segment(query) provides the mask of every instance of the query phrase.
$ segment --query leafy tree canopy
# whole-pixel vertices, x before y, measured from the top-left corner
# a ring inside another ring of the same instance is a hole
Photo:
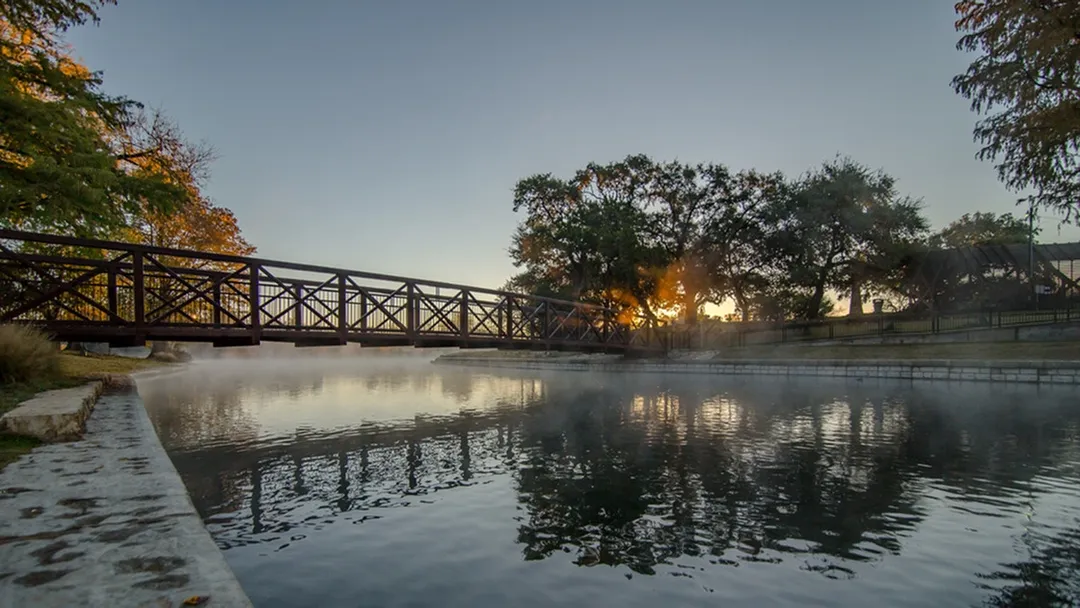
[[[1027,198],[1036,206],[1063,211],[1068,219],[1074,216],[1080,197],[1080,18],[1080,2],[1072,0],[960,0],[955,6],[958,17],[955,28],[962,33],[958,48],[978,55],[965,72],[953,79],[954,90],[971,101],[972,109],[983,116],[974,131],[975,139],[983,145],[979,157],[994,161],[1001,180],[1012,190],[1030,194]]]
[[[127,98],[109,96],[101,91],[101,78],[74,60],[53,37],[18,28],[10,22],[0,20],[0,219],[5,225],[38,231],[60,231],[76,235],[99,236],[127,223],[127,218],[146,207],[163,213],[186,201],[189,191],[165,171],[149,171],[130,160],[148,151],[132,149],[130,132],[139,126],[140,106]]]
[[[678,311],[687,322],[696,322],[701,305],[733,301],[744,318],[790,315],[818,318],[832,309],[826,292],[836,289],[852,292],[852,309],[860,311],[863,292],[889,289],[900,257],[921,238],[926,226],[918,202],[897,196],[892,179],[883,173],[871,171],[849,159],[839,158],[791,184],[781,175],[747,171],[733,172],[721,164],[658,163],[641,154],[607,165],[592,163],[565,180],[546,173],[521,180],[515,190],[514,209],[524,213],[509,252],[522,271],[507,287],[538,294],[624,305],[655,319],[665,311]]]
[[[794,187],[790,196],[782,202],[778,218],[782,225],[780,241],[785,253],[785,273],[792,284],[810,290],[811,296],[805,300],[804,318],[820,318],[823,303],[829,289],[847,292],[850,296],[849,313],[861,314],[864,292],[885,289],[894,278],[890,276],[899,265],[899,259],[919,243],[928,226],[921,212],[921,202],[897,195],[894,179],[881,171],[873,171],[849,158],[838,157],[805,175]]]
[[[56,31],[62,31],[72,26],[98,21],[98,10],[108,4],[116,4],[115,0],[4,0],[0,5],[0,20],[8,23],[20,30],[29,30],[39,36],[46,35]]]
[[[1009,213],[998,215],[991,212],[977,212],[973,214],[965,214],[931,237],[930,246],[937,249],[973,246],[1028,243],[1029,238],[1029,224]]]
[[[653,163],[645,157],[635,156],[620,162],[603,165],[592,163],[568,179],[559,179],[550,174],[535,175],[520,181],[515,187],[514,209],[527,215],[516,231],[510,250],[513,262],[526,270],[512,281],[513,286],[534,288],[541,293],[614,304],[616,300],[627,306],[642,306],[648,311],[655,276],[648,271],[656,267],[662,252],[641,237],[648,232],[649,218],[636,202],[645,195],[644,176]]]
[[[101,76],[73,59],[69,48],[59,40],[59,33],[72,26],[97,21],[97,10],[113,0],[14,0],[0,5],[0,225],[30,230],[109,238],[155,245],[241,255],[256,251],[242,236],[234,214],[215,205],[200,192],[215,154],[207,144],[190,142],[160,110],[148,111],[132,100],[103,93]]]

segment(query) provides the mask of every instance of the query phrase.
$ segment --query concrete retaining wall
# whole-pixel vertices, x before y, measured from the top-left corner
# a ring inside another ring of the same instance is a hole
[[[911,380],[988,381],[1080,385],[1080,361],[1060,361],[902,360],[748,360],[736,362],[715,360],[701,361],[591,361],[585,357],[566,360],[501,359],[494,357],[449,356],[436,359],[435,363],[442,364],[499,368],[646,373],[684,373],[730,375],[805,376],[906,379]]]
[[[42,445],[0,471],[0,532],[0,606],[68,607],[177,606],[192,596],[208,597],[207,606],[247,608],[251,605],[190,500],[186,489],[160,442],[135,388],[107,388],[90,411],[81,440]],[[84,392],[53,394],[52,399],[73,398],[67,409],[81,410]]]
[[[1066,323],[1026,326],[1018,326],[998,328],[980,328],[956,331],[949,331],[937,334],[887,334],[880,336],[869,336],[805,342],[809,346],[860,345],[887,344],[934,344],[1004,342],[1024,341],[1029,342],[1052,342],[1080,340],[1080,323]]]

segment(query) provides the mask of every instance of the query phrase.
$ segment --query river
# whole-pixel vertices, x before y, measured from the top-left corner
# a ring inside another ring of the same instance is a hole
[[[185,370],[139,383],[156,429],[226,559],[256,607],[268,606],[554,606],[888,606],[1069,605],[1080,602],[1080,395],[1075,389],[996,384],[611,374],[467,369],[433,365],[415,357],[308,358],[292,360],[198,361]]]

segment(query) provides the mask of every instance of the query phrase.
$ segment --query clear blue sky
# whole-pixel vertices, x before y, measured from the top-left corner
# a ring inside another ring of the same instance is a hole
[[[566,175],[590,161],[606,162],[639,152],[661,159],[722,162],[734,168],[778,169],[796,175],[840,152],[897,177],[902,192],[924,199],[930,221],[939,226],[970,210],[1015,211],[1014,197],[999,185],[991,165],[977,161],[970,131],[976,118],[948,84],[968,60],[954,49],[952,0],[649,0],[486,0],[370,2],[215,0],[122,0],[101,12],[102,25],[76,29],[67,37],[90,68],[103,71],[107,90],[165,109],[192,139],[210,141],[220,154],[207,192],[218,204],[232,209],[261,256],[497,287],[514,271],[505,252],[518,217],[511,210],[512,187],[522,177],[543,171]],[[1074,239],[1079,235],[1047,219],[1043,241]]]

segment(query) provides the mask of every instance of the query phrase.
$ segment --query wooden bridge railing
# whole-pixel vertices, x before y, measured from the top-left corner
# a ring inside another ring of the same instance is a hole
[[[483,346],[600,350],[655,349],[663,342],[642,318],[627,319],[613,310],[591,305],[453,284],[303,264],[0,229],[0,322],[25,322],[41,325],[62,340],[97,340],[120,344],[139,344],[148,339],[210,341],[222,346],[286,340],[302,346],[345,343]]]

